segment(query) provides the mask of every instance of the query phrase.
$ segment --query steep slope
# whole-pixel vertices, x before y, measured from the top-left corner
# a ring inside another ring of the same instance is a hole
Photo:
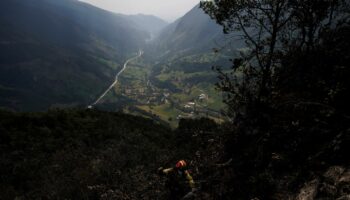
[[[112,79],[116,71],[122,64],[129,54],[137,51],[139,47],[143,45],[147,37],[147,33],[143,31],[127,20],[117,15],[74,0],[62,0],[58,1],[52,0],[2,0],[0,6],[0,106],[12,108],[18,110],[33,110],[44,109],[56,104],[85,104],[90,101],[105,88]]]
[[[150,120],[119,113],[109,113],[90,110],[53,110],[41,113],[15,113],[0,111],[0,199],[89,199],[122,199],[124,194],[133,199],[143,199],[142,195],[148,196],[152,199],[156,199],[159,195],[149,186],[157,187],[159,179],[153,172],[174,154],[175,145],[173,131]],[[102,194],[107,195],[112,187],[120,198],[103,198]]]
[[[210,51],[213,47],[217,46],[216,43],[222,41],[224,36],[222,32],[222,28],[218,25],[207,15],[197,5],[191,10],[181,18],[177,20],[165,28],[155,42],[155,45],[160,49],[167,50],[167,54],[172,54],[176,53],[187,54],[195,52],[206,52]]]

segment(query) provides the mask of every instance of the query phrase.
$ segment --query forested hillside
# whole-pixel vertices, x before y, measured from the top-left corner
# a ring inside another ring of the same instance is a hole
[[[116,73],[121,67],[130,54],[136,53],[150,36],[148,32],[139,27],[124,16],[120,16],[75,0],[64,0],[60,1],[48,0],[2,0],[0,4],[0,98],[1,106],[23,111],[34,110],[43,110],[53,106],[68,106],[87,105],[112,81]]]
[[[169,128],[155,124],[150,120],[118,113],[107,113],[95,111],[71,110],[52,110],[45,113],[15,113],[4,111],[0,111],[0,172],[1,176],[0,183],[0,199],[98,199],[112,188],[117,196],[129,196],[135,199],[142,199],[141,194],[155,197],[157,193],[152,193],[152,189],[157,188],[154,170],[171,159],[174,154],[176,147],[174,141],[175,135]]]
[[[201,11],[193,10],[184,16],[199,20],[197,26],[186,24],[195,21],[179,19],[164,31],[177,32],[174,45],[174,55],[160,50],[158,58],[152,51],[143,60],[133,63],[121,79],[121,83],[132,83],[136,87],[116,88],[124,99],[135,106],[134,110],[123,110],[132,114],[139,111],[149,118],[167,118],[169,123],[177,122],[171,117],[179,111],[189,113],[187,117],[178,117],[178,126],[171,128],[163,119],[156,121],[119,112],[105,112],[92,109],[52,109],[45,112],[22,113],[0,109],[0,199],[100,199],[105,200],[172,199],[188,195],[195,200],[348,200],[350,196],[350,65],[350,2],[346,0],[295,1],[279,0],[255,1],[214,0],[202,2],[200,6],[208,16],[198,19],[196,14],[205,15]],[[186,55],[175,51],[187,52],[183,45],[197,43],[206,45],[211,36],[192,39],[210,18],[216,21],[214,32],[221,28],[227,35],[240,33],[242,47],[234,50],[223,47],[212,52],[189,51]],[[0,85],[1,97],[10,99],[7,92],[18,95],[11,85],[10,73],[23,76],[20,80],[29,87],[31,82],[26,77],[27,53],[22,53],[23,58],[2,59],[10,64],[22,59],[20,69],[8,68],[8,75],[0,74],[1,81],[6,80],[9,84]],[[17,32],[9,33],[0,28],[0,34],[33,44],[33,39]],[[171,175],[164,173],[166,167],[172,167],[175,173]],[[216,104],[208,100],[221,97],[222,103]],[[25,92],[40,91],[38,87],[30,87]],[[12,41],[0,43],[9,46],[18,44]],[[57,62],[70,62],[56,55]],[[188,102],[189,110],[184,110],[183,102]],[[54,95],[63,95],[57,91],[50,87]],[[179,160],[185,160],[179,167],[175,165]],[[39,57],[43,52],[30,51]],[[37,100],[28,95],[28,102]],[[21,52],[21,48],[17,48],[11,52]],[[38,71],[44,71],[42,63]],[[219,112],[224,103],[226,109]],[[163,57],[162,53],[173,55]],[[53,4],[58,2],[44,0]],[[211,105],[219,110],[210,109]],[[187,185],[186,191],[181,185]],[[71,81],[67,75],[65,80]],[[19,102],[11,101],[12,105]],[[206,69],[212,67],[213,71]]]
[[[213,121],[205,119],[190,121],[181,120],[180,127],[175,131],[166,126],[157,124],[152,120],[119,113],[113,113],[90,110],[55,110],[42,113],[17,113],[1,110],[0,115],[0,198],[5,200],[16,199],[129,199],[166,199],[170,196],[165,183],[165,177],[158,176],[157,169],[162,166],[171,168],[179,158],[193,161],[195,165],[195,152],[210,143],[197,135],[201,130],[212,131],[220,130],[218,126]]]
[[[153,44],[158,51],[163,52],[157,56],[169,58],[182,56],[194,54],[211,52],[214,47],[220,46],[224,45],[225,41],[225,36],[222,31],[222,28],[213,20],[208,16],[204,12],[198,5],[194,7],[182,17],[177,20],[166,27],[160,34],[156,39]],[[242,41],[236,41],[234,48],[238,48],[242,47]]]

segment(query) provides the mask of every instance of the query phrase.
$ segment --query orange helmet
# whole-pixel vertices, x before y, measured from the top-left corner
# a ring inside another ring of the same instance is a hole
[[[183,168],[187,166],[187,163],[183,160],[181,160],[176,163],[176,168],[180,168],[179,169]]]

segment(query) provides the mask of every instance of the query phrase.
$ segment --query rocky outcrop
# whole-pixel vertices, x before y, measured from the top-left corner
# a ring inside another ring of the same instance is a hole
[[[301,189],[299,193],[295,199],[298,200],[350,200],[350,169],[345,167],[339,166],[332,166],[321,176],[305,184]]]

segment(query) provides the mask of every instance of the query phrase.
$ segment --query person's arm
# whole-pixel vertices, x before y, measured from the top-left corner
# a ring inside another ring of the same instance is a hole
[[[193,190],[195,187],[195,183],[192,177],[188,171],[186,170],[185,172],[186,178],[189,184],[189,185]]]
[[[164,174],[169,174],[170,173],[175,169],[171,168],[166,168],[168,169],[163,169],[162,172]]]

